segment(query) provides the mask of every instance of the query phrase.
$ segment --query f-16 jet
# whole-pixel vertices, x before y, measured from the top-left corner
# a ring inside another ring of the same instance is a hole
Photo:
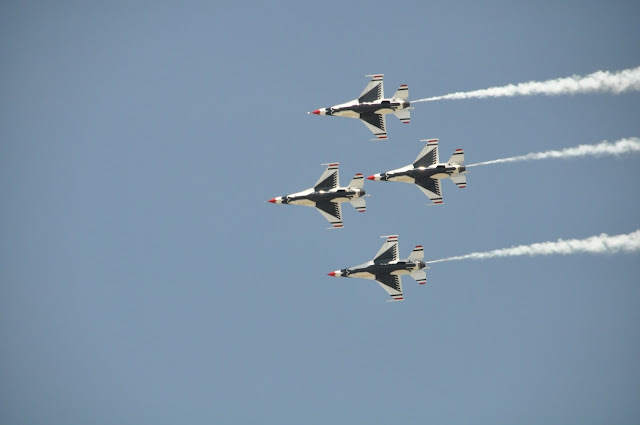
[[[369,130],[373,132],[377,139],[387,139],[385,114],[393,113],[399,118],[402,123],[410,123],[410,103],[408,99],[409,94],[407,85],[401,85],[392,98],[384,98],[383,83],[383,74],[376,75],[366,75],[372,79],[358,98],[348,102],[330,107],[318,109],[311,113],[319,115],[342,116],[353,118],[359,118]]]
[[[442,204],[441,179],[449,178],[460,188],[466,188],[466,169],[464,165],[464,154],[462,149],[457,149],[446,163],[440,163],[438,151],[438,139],[420,140],[427,143],[413,163],[401,168],[383,173],[371,175],[366,179],[378,181],[396,181],[416,184],[420,190],[426,194],[434,204]]]
[[[424,269],[428,268],[423,260],[424,258],[424,251],[422,246],[416,246],[412,252],[406,260],[398,260],[398,235],[382,236],[388,238],[376,255],[373,260],[360,265],[328,273],[329,276],[340,277],[347,277],[373,279],[393,298],[387,302],[404,300],[401,279],[401,275],[408,274],[420,284],[426,284],[426,273]]]
[[[322,164],[328,166],[315,185],[311,188],[295,193],[271,199],[267,202],[278,204],[287,204],[308,206],[315,207],[331,224],[335,228],[343,228],[341,207],[341,203],[345,202],[349,202],[355,207],[358,212],[364,212],[366,209],[366,203],[364,197],[368,196],[363,188],[364,180],[362,173],[357,173],[347,187],[339,187],[339,163],[332,163],[330,164]]]

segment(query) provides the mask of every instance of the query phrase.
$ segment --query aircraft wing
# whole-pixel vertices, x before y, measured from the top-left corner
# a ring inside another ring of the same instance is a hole
[[[383,88],[383,74],[379,74],[374,76],[368,84],[358,98],[359,103],[366,102],[373,102],[382,99],[384,95]]]
[[[384,274],[386,275],[376,275],[375,279],[380,286],[392,297],[394,301],[402,301],[403,299],[402,285],[401,281],[400,276],[396,275]]]
[[[414,167],[428,167],[439,163],[438,146],[438,139],[430,139],[417,157],[414,161]]]
[[[314,186],[314,190],[317,191],[322,189],[324,190],[336,188],[338,186],[339,178],[339,172],[338,163],[330,163],[317,182]]]
[[[426,179],[420,179],[415,181],[415,183],[429,198],[434,204],[443,204],[441,189],[441,183],[440,179],[424,178]]]
[[[343,223],[341,217],[341,204],[329,201],[325,201],[323,202],[317,202],[316,207],[321,214],[329,221],[334,228],[343,228]]]
[[[367,128],[374,133],[375,136],[379,139],[387,139],[386,126],[386,119],[384,114],[370,113],[364,113],[360,114],[360,118]]]
[[[376,255],[373,260],[375,264],[381,263],[385,263],[398,260],[398,247],[397,249],[398,242],[397,235],[387,236],[387,239]]]

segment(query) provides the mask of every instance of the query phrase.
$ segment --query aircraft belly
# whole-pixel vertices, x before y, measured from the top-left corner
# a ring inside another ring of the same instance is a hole
[[[439,179],[451,177],[450,176],[448,173],[438,173],[430,176],[430,178],[435,179]]]
[[[370,279],[375,279],[375,275],[371,273],[367,272],[354,272],[349,274],[349,277],[361,278]]]
[[[300,199],[298,200],[294,200],[289,202],[289,204],[299,205],[306,206],[315,206],[316,204],[316,203],[310,200],[306,199]]]
[[[405,175],[402,175],[398,176],[390,177],[388,180],[400,182],[413,183],[415,182],[415,179],[412,177]]]
[[[374,113],[381,114],[385,114],[394,113],[395,111],[394,109],[386,108],[381,108],[383,109],[379,109]]]
[[[390,274],[393,275],[400,275],[409,274],[410,272],[411,271],[404,269],[400,269],[402,270],[396,270],[391,272]]]
[[[350,201],[351,199],[346,197],[340,196],[341,197],[337,197],[330,200],[333,202],[341,203],[343,202]]]
[[[355,118],[359,118],[360,116],[360,114],[351,110],[347,110],[343,111],[335,112],[333,115],[337,116],[341,116]]]

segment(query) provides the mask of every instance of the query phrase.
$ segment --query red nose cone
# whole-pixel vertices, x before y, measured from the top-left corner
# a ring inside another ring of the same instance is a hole
[[[320,113],[320,111],[318,110],[316,110],[311,113],[319,115]]]
[[[367,179],[371,180],[375,180],[375,179],[374,175],[370,175],[372,176],[367,177]]]
[[[275,198],[272,199],[267,202],[273,203],[277,203],[276,202]]]
[[[336,272],[335,274],[335,272],[331,272],[327,274],[330,276],[335,277]]]

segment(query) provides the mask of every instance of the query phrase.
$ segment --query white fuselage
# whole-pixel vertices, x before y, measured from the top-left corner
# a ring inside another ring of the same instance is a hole
[[[411,164],[401,168],[378,174],[374,174],[372,180],[381,181],[392,181],[414,183],[418,179],[430,178],[433,179],[452,178],[451,177],[465,172],[465,166],[459,164],[445,163],[439,163],[428,167],[415,167]]]
[[[320,115],[324,115],[341,116],[355,118],[360,118],[361,114],[371,113],[382,114],[394,113],[403,109],[410,109],[410,102],[399,99],[391,98],[389,99],[382,99],[371,102],[359,102],[357,99],[327,108],[322,108],[316,111]]]
[[[360,188],[346,187],[338,187],[333,189],[316,191],[312,188],[299,192],[280,197],[275,198],[275,203],[282,204],[288,204],[308,206],[315,206],[317,202],[329,201],[339,203],[350,201],[365,196],[366,193],[364,189]]]
[[[345,269],[333,271],[333,276],[338,277],[362,278],[367,279],[375,279],[377,274],[400,275],[410,274],[416,271],[426,267],[425,263],[420,261],[397,260],[381,264],[375,264],[374,261],[370,261],[364,264]]]

